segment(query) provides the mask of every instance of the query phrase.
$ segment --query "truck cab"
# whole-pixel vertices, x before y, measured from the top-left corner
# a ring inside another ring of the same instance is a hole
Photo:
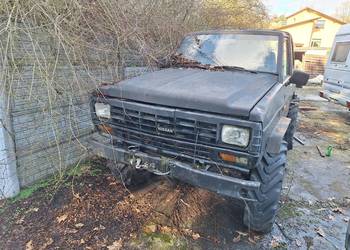
[[[291,36],[284,32],[264,30],[217,30],[187,34],[176,51],[159,70],[113,84],[101,86],[91,97],[91,109],[92,119],[99,133],[90,143],[92,150],[99,155],[108,159],[108,165],[112,171],[126,186],[141,178],[145,172],[160,175],[165,175],[214,192],[227,197],[245,201],[244,223],[248,228],[261,232],[269,232],[272,228],[277,211],[285,168],[287,151],[293,147],[293,135],[297,127],[298,99],[295,93],[295,88],[305,85],[309,76],[302,72],[293,70],[293,44]]]

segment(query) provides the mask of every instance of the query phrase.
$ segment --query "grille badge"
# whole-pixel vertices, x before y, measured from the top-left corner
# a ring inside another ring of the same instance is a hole
[[[157,127],[158,131],[167,133],[172,134],[174,133],[174,129],[166,127],[163,127],[158,125]]]

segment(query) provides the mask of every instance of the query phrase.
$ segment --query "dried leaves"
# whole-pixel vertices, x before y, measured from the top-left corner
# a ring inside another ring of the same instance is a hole
[[[66,214],[64,214],[56,218],[56,220],[59,224],[60,223],[64,221],[68,218],[68,215]]]
[[[237,243],[244,239],[248,241],[250,243],[255,245],[256,244],[259,239],[260,241],[261,236],[253,233],[249,233],[240,231],[236,231],[233,240],[234,243]]]
[[[110,250],[118,250],[122,249],[123,244],[122,243],[122,239],[120,239],[118,240],[113,242],[112,245],[107,246],[107,249]]]
[[[33,241],[31,240],[27,242],[25,246],[25,249],[28,250],[33,250],[34,249],[33,246]]]
[[[76,226],[74,227],[79,228],[81,228],[85,225],[82,223],[78,223],[74,225]]]
[[[201,237],[200,234],[196,233],[194,233],[193,235],[192,233],[192,238],[193,240],[197,240]]]
[[[146,225],[143,230],[143,232],[147,234],[154,233],[157,231],[157,226],[154,224],[149,224],[151,225]]]
[[[54,241],[52,240],[54,239],[51,238],[47,239],[47,241],[43,244],[45,245],[42,245],[39,249],[39,250],[43,250],[47,249],[50,245],[52,245]]]
[[[168,226],[164,226],[153,224],[148,224],[150,225],[146,225],[143,229],[143,232],[147,234],[158,232],[166,234],[179,234],[190,237],[194,240],[197,240],[202,237],[200,235],[198,232],[193,232],[192,229],[185,228],[183,229],[173,228]]]

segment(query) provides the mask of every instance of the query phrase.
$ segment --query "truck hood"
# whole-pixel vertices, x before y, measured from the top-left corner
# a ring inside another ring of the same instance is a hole
[[[277,76],[265,73],[253,73],[242,71],[213,71],[197,69],[176,69],[166,69],[149,73],[130,79],[119,82],[114,85],[109,85],[101,87],[101,92],[106,96],[141,102],[194,110],[238,116],[249,116],[249,112],[257,103],[277,81]]]

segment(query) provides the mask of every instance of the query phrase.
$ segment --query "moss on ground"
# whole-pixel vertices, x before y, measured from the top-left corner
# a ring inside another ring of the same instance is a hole
[[[288,244],[284,242],[283,243],[279,243],[277,246],[273,247],[272,248],[272,249],[277,250],[288,250]]]
[[[33,195],[37,190],[48,187],[49,186],[53,183],[53,178],[47,178],[49,179],[42,180],[32,185],[21,190],[19,194],[10,200],[12,203],[26,199]]]
[[[139,247],[149,249],[169,250],[174,249],[184,250],[188,249],[188,245],[186,239],[181,237],[177,237],[176,235],[158,232],[153,232],[155,233],[142,233],[141,236],[136,239],[133,240],[130,245],[132,247]]]
[[[298,206],[296,204],[289,202],[284,204],[283,204],[280,209],[278,215],[279,218],[283,220],[283,219],[287,219],[297,217],[302,215],[303,214],[299,211],[298,210]]]

